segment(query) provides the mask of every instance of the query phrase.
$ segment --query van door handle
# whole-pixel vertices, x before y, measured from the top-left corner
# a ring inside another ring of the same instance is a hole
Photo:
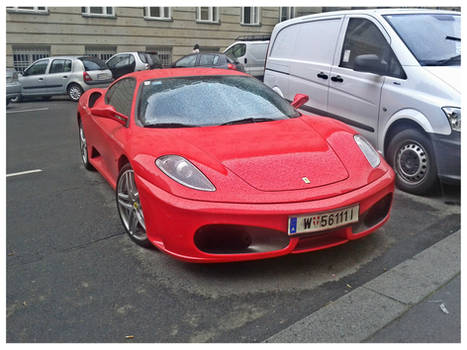
[[[39,81],[45,80],[42,78],[38,78]]]
[[[247,58],[244,58],[244,63],[247,64]]]
[[[68,78],[68,76],[62,76],[62,78]]]
[[[335,82],[342,82],[344,81],[342,77],[339,75],[331,77],[331,80]]]
[[[328,79],[328,75],[323,72],[321,72],[317,74],[317,77],[323,79],[327,80]]]

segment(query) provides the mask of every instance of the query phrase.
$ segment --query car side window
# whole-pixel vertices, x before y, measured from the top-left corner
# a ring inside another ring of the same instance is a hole
[[[390,76],[401,77],[404,72],[390,46],[381,32],[374,23],[366,19],[360,18],[352,18],[349,20],[344,42],[344,43],[341,55],[340,67],[354,69],[355,58],[360,55],[374,54],[388,63]]]
[[[41,60],[31,65],[26,71],[27,75],[38,75],[45,74],[48,64],[49,61],[47,60]]]
[[[129,65],[130,61],[130,55],[121,55],[119,59],[116,63],[114,67],[117,68],[121,68],[126,66]]]
[[[106,94],[105,99],[106,104],[111,105],[115,108],[116,111],[128,117],[131,115],[131,110],[134,92],[136,84],[136,80],[133,78],[126,78],[118,81],[111,86],[108,90]]]
[[[179,61],[177,61],[175,66],[178,67],[193,67],[195,64],[197,55],[189,55],[189,56],[181,58]]]
[[[71,70],[71,60],[60,59],[56,59],[52,61],[51,66],[49,72],[49,74],[57,73],[70,72]]]
[[[208,54],[202,54],[200,57],[199,65],[201,66],[206,65],[212,65],[216,64],[214,62],[215,57],[217,57],[216,55]]]
[[[114,68],[118,61],[120,60],[121,56],[122,55],[117,55],[113,57],[106,63],[109,68]]]

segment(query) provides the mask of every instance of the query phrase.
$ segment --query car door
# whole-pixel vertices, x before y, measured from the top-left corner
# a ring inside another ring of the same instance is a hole
[[[114,120],[96,116],[92,116],[92,120],[95,131],[93,140],[95,147],[101,158],[100,163],[101,168],[110,178],[116,181],[118,174],[118,160],[121,154],[126,152],[124,149],[128,135],[128,127],[119,123]],[[107,91],[103,101],[99,102],[113,106],[117,112],[121,113],[130,118],[133,107],[133,100],[136,84],[136,79],[129,77],[120,80],[111,85]]]
[[[370,16],[347,16],[344,25],[345,31],[336,54],[330,77],[330,83],[328,99],[328,111],[332,116],[345,122],[355,128],[376,145],[377,139],[377,129],[382,88],[385,80],[384,76],[371,73],[362,72],[354,70],[355,58],[360,55],[373,55],[395,57],[390,46],[390,40],[389,36],[378,22]]]
[[[40,59],[28,67],[23,73],[23,75],[19,79],[22,85],[22,94],[27,96],[30,95],[43,95],[49,93],[49,89],[47,86],[47,78],[46,74],[49,63],[49,59]]]
[[[107,65],[111,71],[114,79],[116,79],[128,73],[133,72],[136,64],[133,55],[129,54],[118,54],[107,61]]]
[[[62,94],[66,93],[67,84],[70,78],[71,73],[72,69],[72,61],[68,59],[52,59],[49,70],[47,76],[47,84],[51,92],[55,94]]]
[[[281,53],[288,58],[289,74],[288,91],[284,92],[287,99],[292,101],[295,95],[299,93],[305,94],[309,96],[309,101],[301,108],[308,112],[313,113],[322,114],[327,108],[331,66],[336,48],[336,44],[342,24],[343,16],[320,18],[298,24],[295,43],[292,51]]]

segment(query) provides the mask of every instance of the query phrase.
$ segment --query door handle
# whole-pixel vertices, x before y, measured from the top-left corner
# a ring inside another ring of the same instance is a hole
[[[38,80],[43,81],[41,80],[45,80],[42,78],[38,78]]]
[[[244,58],[244,63],[247,64],[247,58]]]
[[[68,76],[62,76],[62,78],[68,78]]]
[[[321,72],[317,74],[317,77],[322,79],[326,80],[328,79],[328,75],[323,72]]]
[[[342,82],[344,81],[342,77],[339,75],[331,77],[331,80],[335,82]]]

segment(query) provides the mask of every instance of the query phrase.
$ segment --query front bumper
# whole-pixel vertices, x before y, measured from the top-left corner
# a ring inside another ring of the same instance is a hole
[[[431,134],[439,178],[442,182],[453,183],[460,183],[461,141],[460,132],[452,131],[450,135]]]
[[[367,235],[382,226],[389,218],[389,214],[394,188],[394,172],[390,170],[381,177],[365,187],[334,197],[315,201],[294,203],[256,204],[205,202],[184,199],[165,192],[139,176],[135,176],[144,213],[148,238],[159,249],[181,260],[192,262],[228,262],[261,259],[275,257],[292,253],[301,253],[336,246]],[[284,247],[264,251],[252,251],[244,250],[240,252],[220,253],[213,253],[200,250],[195,241],[195,237],[203,228],[215,225],[250,227],[259,230],[269,230],[281,235],[280,240],[286,240]],[[352,232],[356,225],[344,226],[330,231],[298,236],[287,236],[289,215],[323,212],[356,204],[360,205],[360,217],[364,217],[376,203],[380,202],[385,198],[389,199],[389,205],[383,217],[370,227],[359,228],[358,232]]]

